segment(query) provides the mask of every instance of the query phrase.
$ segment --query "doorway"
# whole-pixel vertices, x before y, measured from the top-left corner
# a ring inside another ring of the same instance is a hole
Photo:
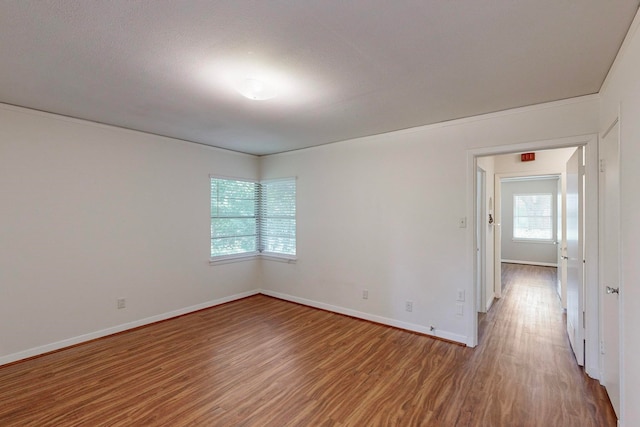
[[[478,162],[485,158],[507,154],[513,157],[522,152],[539,152],[549,150],[583,146],[586,163],[585,174],[585,216],[584,230],[586,246],[584,251],[585,295],[585,307],[586,325],[584,333],[585,347],[585,372],[594,379],[599,377],[598,340],[598,287],[597,283],[598,261],[598,206],[597,197],[589,197],[597,194],[597,135],[590,135],[581,137],[566,138],[474,150],[468,152],[469,169],[473,171],[467,184],[473,212],[472,218],[478,218],[477,171]],[[471,247],[474,254],[474,277],[482,267],[482,258],[477,255],[479,228],[484,227],[485,218],[481,221],[475,221]],[[501,259],[499,246],[494,244],[494,257],[489,254],[489,259],[494,258],[493,272],[494,280],[493,289],[496,297],[500,297],[500,267],[496,266]],[[494,202],[494,241],[502,235],[499,215],[499,195],[496,191]],[[531,162],[528,172],[511,171],[512,174],[528,175],[558,173],[558,170],[541,170],[540,163]],[[470,325],[472,336],[469,345],[474,346],[478,344],[478,316],[471,316]],[[476,312],[480,311],[482,307],[479,296],[482,290],[476,278],[474,288],[475,296],[474,301]],[[557,253],[562,257],[562,250]]]

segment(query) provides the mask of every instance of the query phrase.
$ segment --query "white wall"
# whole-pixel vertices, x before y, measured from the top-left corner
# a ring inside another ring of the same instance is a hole
[[[430,324],[435,326],[437,335],[469,343],[473,343],[473,258],[469,249],[473,244],[473,186],[468,186],[468,174],[476,172],[469,162],[471,149],[520,143],[593,133],[597,130],[598,97],[585,98],[549,104],[365,138],[282,154],[263,157],[261,166],[263,179],[297,175],[298,179],[298,263],[294,265],[279,263],[263,263],[264,287],[274,294],[347,312],[428,332]],[[462,317],[455,314],[457,289],[463,289],[467,296]],[[413,313],[406,312],[403,307],[408,299],[414,302]],[[458,228],[459,217],[468,217],[468,228]],[[362,300],[362,289],[369,289],[369,299]]]
[[[227,299],[259,288],[259,261],[213,266],[208,265],[210,245],[209,192],[209,173],[257,179],[259,158],[170,139],[8,106],[0,104],[0,364],[139,324],[162,315]],[[117,310],[115,300],[120,297],[126,298],[127,309]]]
[[[640,324],[640,264],[637,257],[640,252],[640,223],[637,216],[640,211],[640,192],[637,187],[640,182],[640,170],[637,164],[640,153],[640,33],[637,29],[640,24],[640,17],[636,14],[636,18],[601,92],[600,133],[605,132],[616,117],[620,116],[621,196],[621,269],[622,277],[620,285],[622,306],[622,333],[620,341],[622,346],[622,420],[625,426],[640,426],[640,407],[637,403],[640,392],[640,364],[637,359],[640,352],[640,336],[637,329]]]
[[[536,151],[536,161],[522,162],[519,153],[495,156],[495,170],[497,174],[510,174],[510,176],[525,176],[542,175],[552,173],[561,173],[566,171],[566,164],[568,160],[575,151],[575,147],[563,148]]]

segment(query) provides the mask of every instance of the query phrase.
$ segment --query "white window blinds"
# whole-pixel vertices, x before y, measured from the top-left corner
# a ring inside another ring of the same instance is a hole
[[[514,197],[514,226],[513,235],[515,239],[552,240],[553,236],[553,201],[552,194],[516,194]]]
[[[211,177],[211,259],[254,255],[260,253],[277,256],[292,257],[296,255],[296,183],[295,178],[267,181],[261,183],[221,178]]]
[[[267,254],[296,255],[296,178],[278,180],[261,182],[260,186],[259,221],[260,251]]]
[[[211,177],[211,257],[253,253],[257,252],[257,238],[258,232],[256,210],[258,199],[258,191],[257,184],[253,182],[215,178]]]

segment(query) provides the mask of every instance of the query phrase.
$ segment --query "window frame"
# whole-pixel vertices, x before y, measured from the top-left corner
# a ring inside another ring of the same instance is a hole
[[[297,261],[297,177],[286,177],[273,179],[263,180],[257,184],[261,187],[259,192],[260,196],[259,205],[257,214],[258,220],[258,246],[259,256],[269,259],[288,261]],[[263,234],[265,230],[264,220],[268,218],[292,219],[294,230],[293,235],[295,252],[293,254],[281,252],[275,252],[264,250],[264,243]],[[272,216],[265,213],[265,208],[266,204],[263,200],[266,195],[265,187],[273,183],[282,183],[284,182],[293,182],[294,186],[294,190],[293,199],[294,203],[293,208],[293,217],[286,215],[279,216],[275,215]]]
[[[251,179],[230,177],[226,176],[210,174],[209,178],[210,194],[209,192],[210,212],[210,246],[209,265],[222,264],[236,262],[259,258],[290,263],[295,263],[297,260],[297,177],[287,177],[260,181]],[[221,255],[213,255],[211,250],[214,237],[213,234],[213,224],[214,216],[211,208],[213,204],[212,183],[213,179],[222,180],[251,183],[255,186],[254,190],[256,197],[254,208],[254,216],[248,218],[255,218],[256,223],[255,246],[255,251]],[[294,224],[295,254],[289,254],[274,252],[267,252],[262,249],[262,240],[261,235],[263,230],[262,223],[262,217],[263,207],[261,199],[263,195],[262,186],[269,183],[279,181],[292,181],[296,184],[294,191]]]

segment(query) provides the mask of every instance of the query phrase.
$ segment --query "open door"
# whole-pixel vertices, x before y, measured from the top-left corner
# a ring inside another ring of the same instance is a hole
[[[600,170],[600,237],[601,241],[600,252],[601,267],[600,278],[600,294],[602,319],[601,342],[603,384],[606,389],[613,407],[618,417],[620,413],[620,340],[619,333],[620,297],[620,202],[619,137],[617,121],[601,141],[600,150],[601,157]]]
[[[477,169],[476,209],[476,266],[477,300],[476,302],[478,311],[483,313],[487,311],[487,306],[486,302],[487,298],[486,281],[486,227],[485,218],[487,217],[486,210],[486,171],[478,166]]]
[[[564,300],[563,291],[564,283],[562,279],[564,270],[564,258],[565,252],[563,222],[564,213],[563,208],[563,179],[558,179],[556,206],[556,231],[555,242],[557,250],[557,281],[556,286],[558,295],[564,308]]]
[[[493,228],[494,248],[494,294],[496,298],[502,298],[502,252],[501,247],[502,233],[501,222],[502,218],[501,211],[502,207],[501,194],[501,179],[497,174],[494,178],[495,197],[494,198],[494,224]]]
[[[584,340],[584,297],[585,293],[584,284],[584,208],[583,204],[584,196],[584,174],[583,147],[578,147],[567,163],[566,195],[567,253],[567,331],[573,352],[579,365],[584,366],[585,345]]]

